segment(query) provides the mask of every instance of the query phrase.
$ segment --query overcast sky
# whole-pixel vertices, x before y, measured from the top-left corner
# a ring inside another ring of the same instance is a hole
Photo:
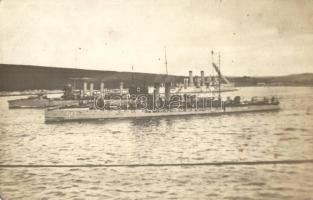
[[[222,70],[224,74],[240,76],[247,75],[279,75],[295,73],[313,72],[313,1],[309,0],[177,0],[57,0],[50,1],[43,0],[0,0],[0,62],[8,64],[22,64],[63,67],[75,67],[89,69],[128,71],[134,66],[134,71],[156,73],[165,73],[164,56],[164,46],[168,47],[167,52],[169,74],[187,75],[189,69],[197,72],[204,69],[207,74],[213,74],[210,51],[221,52]]]

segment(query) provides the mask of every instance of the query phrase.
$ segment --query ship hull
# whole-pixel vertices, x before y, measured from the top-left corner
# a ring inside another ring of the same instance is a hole
[[[77,100],[72,100],[54,99],[18,99],[16,100],[12,100],[8,101],[9,107],[10,109],[17,108],[43,108],[59,106],[74,106],[79,105],[79,101]]]
[[[279,110],[279,105],[249,105],[245,106],[239,106],[220,108],[208,108],[195,110],[195,109],[168,111],[151,112],[139,110],[114,110],[110,111],[106,110],[100,110],[78,109],[63,109],[45,110],[45,121],[48,123],[55,122],[78,121],[96,120],[117,119],[147,118],[161,117],[178,116],[204,115],[216,115],[238,113],[250,112],[267,111],[272,111]]]

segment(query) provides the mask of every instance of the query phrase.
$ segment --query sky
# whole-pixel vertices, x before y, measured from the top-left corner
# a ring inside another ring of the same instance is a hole
[[[51,1],[41,0],[0,0],[0,63],[91,69],[101,70],[130,71],[143,72],[154,73],[166,73],[165,62],[165,46],[167,51],[168,73],[178,75],[187,75],[189,70],[193,70],[195,75],[200,74],[200,70],[204,70],[207,75],[214,74],[211,64],[212,60],[217,60],[217,52],[221,53],[221,69],[223,74],[231,76],[256,76],[283,75],[297,73],[313,72],[313,1],[309,0],[169,0],[55,0]],[[212,59],[211,53],[212,49],[216,53]]]

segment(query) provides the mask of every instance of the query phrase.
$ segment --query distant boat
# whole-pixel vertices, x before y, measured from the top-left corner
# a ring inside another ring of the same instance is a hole
[[[45,90],[27,90],[25,91],[14,91],[10,92],[2,91],[0,92],[0,96],[20,96],[31,95],[48,94],[60,94],[63,92],[60,90],[51,90],[53,91]]]
[[[84,95],[86,92],[80,90],[76,90],[69,84],[64,86],[63,96],[60,98],[50,98],[44,93],[38,93],[37,95],[33,95],[27,98],[17,99],[8,101],[9,107],[10,109],[21,108],[44,108],[53,107],[78,106],[83,104],[86,99]]]
[[[35,96],[34,95],[27,98],[18,99],[14,100],[10,100],[8,101],[9,107],[10,109],[17,108],[43,108],[59,106],[78,106],[79,104],[79,100],[59,98],[49,98],[45,95],[44,94],[40,94]]]
[[[66,100],[59,98],[52,98],[54,99],[48,98],[44,98],[37,96],[31,96],[31,97],[23,99],[11,100],[8,101],[9,107],[10,109],[17,108],[43,108],[59,106],[74,106],[79,105],[79,101],[77,100]]]

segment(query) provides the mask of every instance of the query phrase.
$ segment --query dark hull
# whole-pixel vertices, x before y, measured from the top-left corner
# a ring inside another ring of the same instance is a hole
[[[97,120],[116,119],[121,119],[144,118],[166,117],[173,116],[180,116],[203,115],[216,115],[238,113],[251,112],[268,111],[272,111],[279,110],[279,105],[248,105],[244,106],[239,106],[220,108],[213,108],[199,109],[197,110],[193,109],[178,111],[169,111],[151,112],[139,110],[120,110],[106,111],[100,110],[78,109],[63,109],[45,110],[45,122],[54,122],[77,121]]]

